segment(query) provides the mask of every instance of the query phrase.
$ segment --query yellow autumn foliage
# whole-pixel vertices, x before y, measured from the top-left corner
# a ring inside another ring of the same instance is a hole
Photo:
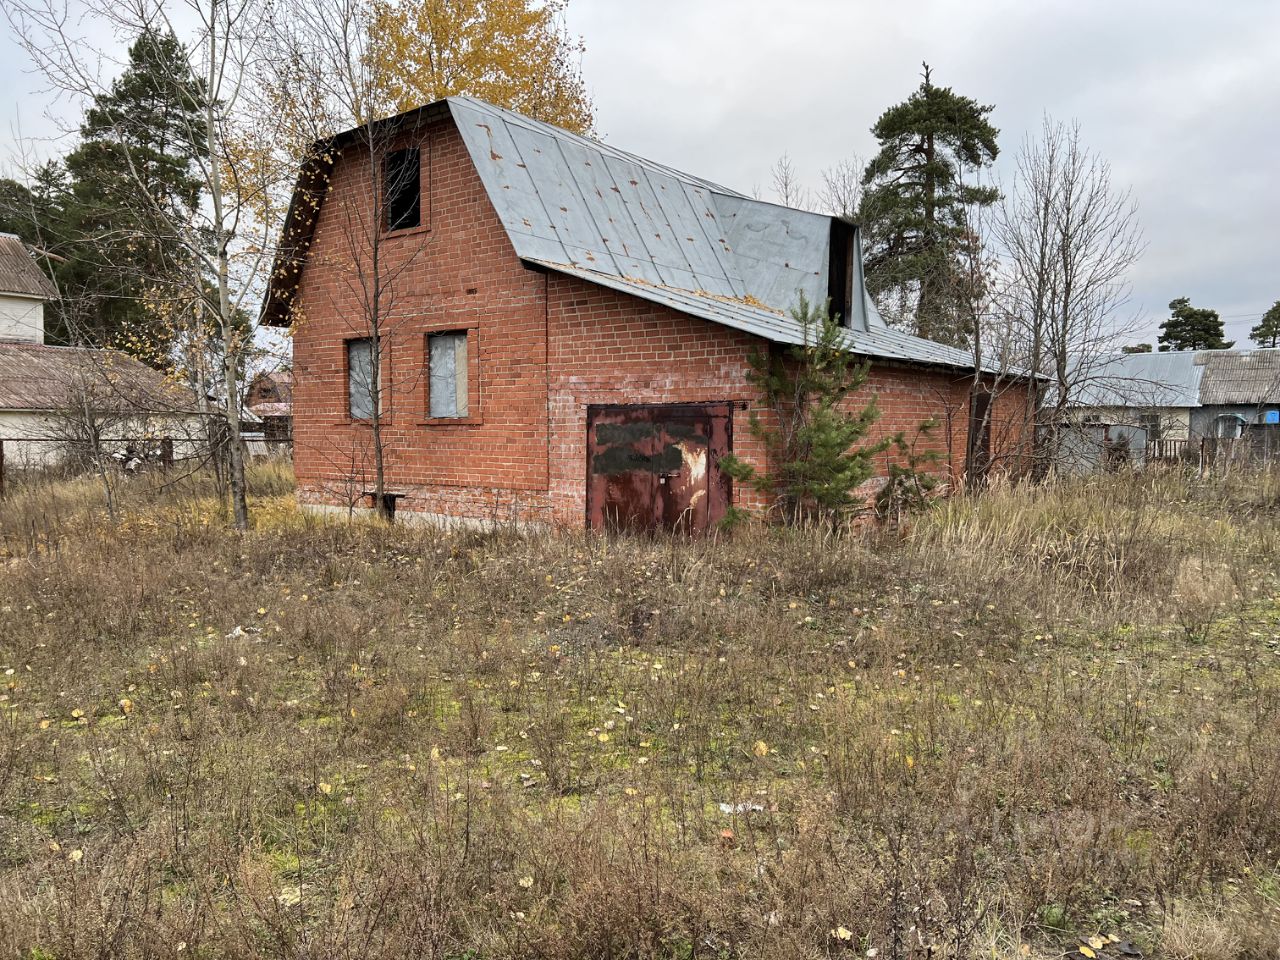
[[[370,55],[375,60],[373,73],[399,112],[450,96],[470,95],[579,133],[591,130],[594,111],[577,62],[583,45],[564,30],[560,17],[564,7],[562,0],[540,3],[529,0],[380,0],[374,6]]]

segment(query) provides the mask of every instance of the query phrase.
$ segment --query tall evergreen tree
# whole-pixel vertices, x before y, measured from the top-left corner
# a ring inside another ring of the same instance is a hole
[[[1275,347],[1280,346],[1280,299],[1263,315],[1260,323],[1251,329],[1250,336],[1254,343],[1261,347]]]
[[[987,119],[994,108],[932,83],[930,67],[925,63],[922,85],[905,101],[884,111],[872,129],[881,147],[862,175],[866,190],[860,213],[867,245],[867,283],[873,297],[898,296],[914,319],[914,332],[923,337],[960,345],[968,341],[961,307],[965,294],[958,252],[970,227],[967,208],[994,204],[999,198],[998,189],[964,183],[964,172],[987,168],[998,156],[997,130]]]
[[[1163,322],[1158,340],[1161,353],[1171,350],[1205,350],[1228,349],[1235,344],[1224,340],[1222,322],[1217,311],[1211,309],[1193,307],[1187,297],[1172,300],[1169,305],[1171,315]]]
[[[64,241],[69,262],[63,270],[64,291],[82,304],[76,328],[50,331],[61,340],[134,346],[147,359],[163,358],[170,338],[148,310],[145,301],[177,299],[180,289],[197,283],[194,266],[182,257],[164,224],[188,219],[200,200],[201,104],[185,50],[173,34],[146,31],[132,44],[125,72],[88,109],[81,127],[81,142],[63,161],[69,181],[66,197]]]

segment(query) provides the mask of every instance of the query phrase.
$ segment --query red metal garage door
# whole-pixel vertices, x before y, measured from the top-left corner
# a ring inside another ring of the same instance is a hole
[[[730,503],[731,480],[719,470],[719,459],[731,449],[731,404],[701,404],[589,406],[588,415],[587,517],[590,528],[642,531],[663,529],[693,531],[705,530],[723,517]]]

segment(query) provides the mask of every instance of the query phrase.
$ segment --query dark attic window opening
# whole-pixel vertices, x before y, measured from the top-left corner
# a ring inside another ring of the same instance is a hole
[[[386,230],[392,231],[418,227],[421,221],[420,216],[421,200],[420,155],[419,147],[412,147],[388,153],[384,161],[384,202],[386,213]]]
[[[852,326],[853,283],[855,272],[853,260],[856,248],[854,240],[854,226],[838,218],[833,218],[831,224],[831,234],[828,296],[830,300],[830,310],[833,316],[838,315],[841,326]]]

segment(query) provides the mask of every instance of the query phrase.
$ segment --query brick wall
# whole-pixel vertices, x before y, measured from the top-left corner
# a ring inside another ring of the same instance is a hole
[[[547,484],[546,279],[519,264],[451,120],[441,120],[393,145],[419,144],[422,161],[422,227],[381,236],[378,248],[385,291],[383,432],[389,491],[410,494],[400,507],[475,517],[545,512]],[[373,486],[373,447],[369,425],[351,422],[347,414],[345,339],[369,335],[370,297],[366,295],[374,229],[367,148],[349,148],[335,166],[298,293],[294,338],[295,467],[303,500],[341,505]],[[428,332],[467,331],[471,348],[472,416],[459,423],[428,422],[425,352]],[[359,258],[365,265],[364,276],[354,267]]]
[[[766,453],[750,429],[750,414],[757,398],[746,379],[751,351],[765,345],[755,337],[575,278],[557,275],[549,279],[548,306],[552,454],[550,467],[552,508],[557,521],[572,524],[583,523],[586,464],[586,407],[592,404],[734,401],[733,448],[736,455],[767,471]],[[872,363],[865,385],[845,401],[848,409],[859,409],[875,397],[881,414],[869,433],[869,443],[903,431],[909,440],[919,436],[918,449],[939,453],[939,471],[956,480],[964,470],[971,375],[889,363]],[[998,390],[992,413],[993,450],[1016,453],[1028,397],[1024,388]],[[762,507],[754,492],[734,489],[735,504]],[[927,436],[917,434],[921,423],[935,419],[939,427]],[[879,474],[884,474],[893,451],[880,455]]]
[[[736,401],[732,441],[737,455],[763,466],[763,453],[747,425],[752,392],[745,378],[754,337],[574,278],[528,270],[518,261],[451,121],[442,120],[394,145],[420,144],[422,159],[422,227],[381,237],[378,246],[385,286],[383,432],[389,491],[407,494],[399,509],[463,517],[583,523],[585,512],[587,404]],[[347,417],[345,340],[368,335],[367,266],[373,244],[367,150],[348,149],[335,168],[298,293],[294,340],[295,467],[303,502],[346,505],[374,486],[371,429]],[[874,435],[914,430],[932,416],[943,424],[929,442],[954,474],[963,468],[969,382],[962,374],[875,363],[866,386],[849,403],[857,405],[877,394],[881,412]],[[427,419],[426,333],[465,329],[471,348],[471,416],[464,422],[444,423]],[[1018,421],[1026,392],[1014,391],[996,401],[996,445],[1014,435],[999,424]],[[760,506],[739,489],[735,501]],[[353,266],[363,259],[364,275]]]

